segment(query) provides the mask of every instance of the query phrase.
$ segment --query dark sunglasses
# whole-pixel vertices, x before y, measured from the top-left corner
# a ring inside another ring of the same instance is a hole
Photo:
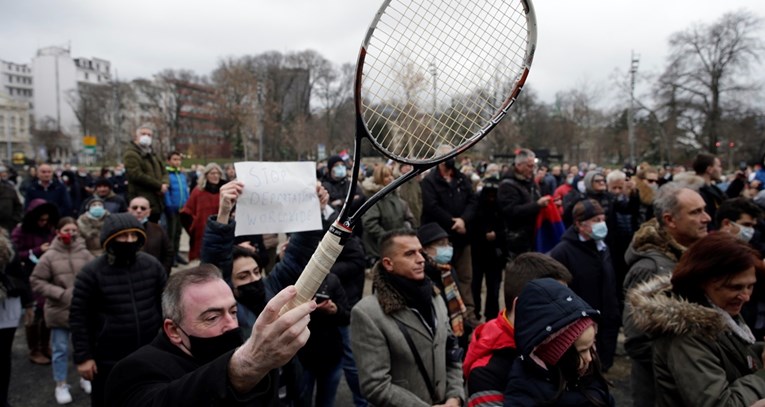
[[[141,206],[131,206],[131,208],[129,209],[136,210],[147,210],[148,208],[149,207]]]

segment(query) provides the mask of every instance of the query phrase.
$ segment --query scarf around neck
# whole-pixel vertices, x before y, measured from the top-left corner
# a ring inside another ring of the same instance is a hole
[[[421,280],[413,280],[398,276],[384,270],[381,274],[384,280],[388,282],[404,299],[407,306],[417,310],[432,331],[435,325],[434,320],[434,313],[432,304],[433,290],[433,284],[431,280],[426,277]]]

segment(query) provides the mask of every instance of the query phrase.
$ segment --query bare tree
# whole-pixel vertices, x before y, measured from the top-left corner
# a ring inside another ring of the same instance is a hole
[[[721,126],[735,98],[758,88],[755,83],[747,81],[749,68],[758,60],[764,46],[757,33],[762,26],[762,21],[748,11],[739,11],[725,14],[717,21],[711,25],[697,24],[683,31],[673,34],[669,41],[671,57],[662,83],[674,99],[664,100],[680,112],[675,114],[679,120],[678,124],[702,146],[713,154],[717,153],[717,143],[722,137]]]

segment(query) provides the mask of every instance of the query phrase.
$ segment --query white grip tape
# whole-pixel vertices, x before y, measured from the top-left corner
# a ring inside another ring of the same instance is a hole
[[[280,315],[312,299],[342,251],[344,246],[340,243],[340,237],[328,232],[324,236],[297,281],[295,285],[297,292],[297,296],[282,308]]]

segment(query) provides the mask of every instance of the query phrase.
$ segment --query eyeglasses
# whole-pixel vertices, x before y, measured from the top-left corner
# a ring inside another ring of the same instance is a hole
[[[149,207],[141,206],[131,206],[130,209],[135,210],[147,210],[148,208]]]

